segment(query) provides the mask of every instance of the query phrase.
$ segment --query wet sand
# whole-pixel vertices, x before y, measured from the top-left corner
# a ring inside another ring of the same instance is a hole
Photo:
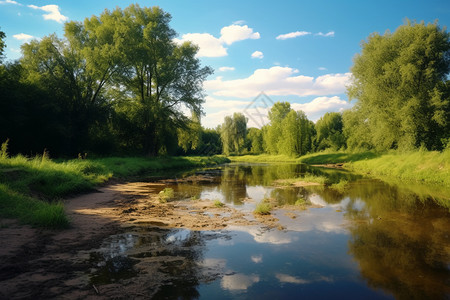
[[[98,263],[93,260],[93,256],[101,246],[103,241],[110,236],[124,231],[128,228],[145,227],[155,227],[154,232],[149,233],[155,237],[162,234],[158,229],[182,228],[205,231],[219,231],[230,226],[257,226],[282,229],[279,225],[277,219],[272,216],[256,216],[251,213],[245,213],[228,206],[216,207],[210,199],[170,201],[166,203],[159,203],[158,192],[165,187],[167,183],[148,183],[138,182],[111,185],[101,188],[96,192],[65,200],[65,208],[71,223],[71,229],[55,230],[38,229],[23,225],[14,220],[0,219],[0,238],[2,242],[0,249],[0,299],[20,299],[24,298],[43,299],[125,299],[150,298],[157,293],[160,287],[172,279],[163,268],[168,262],[175,261],[181,266],[188,264],[185,257],[174,254],[161,255],[132,262],[135,273],[128,279],[121,279],[116,282],[110,282],[93,284],[92,275],[98,272]]]

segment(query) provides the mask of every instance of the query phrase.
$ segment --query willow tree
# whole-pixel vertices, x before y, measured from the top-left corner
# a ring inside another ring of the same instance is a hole
[[[408,21],[405,25],[401,26],[393,33],[387,32],[383,35],[374,33],[362,45],[362,52],[355,57],[352,69],[353,82],[348,89],[349,98],[358,99],[353,117],[361,117],[358,123],[367,128],[370,135],[370,141],[373,146],[381,150],[394,148],[409,149],[423,145],[430,149],[437,149],[442,148],[442,140],[450,138],[450,85],[448,79],[450,68],[450,43],[449,34],[436,24],[413,23]],[[353,131],[351,128],[347,130],[351,136]],[[364,130],[354,129],[356,133]]]
[[[234,113],[233,116],[226,116],[224,119],[224,123],[221,124],[219,129],[223,148],[223,154],[228,155],[232,153],[237,154],[241,154],[244,149],[244,145],[246,140],[247,130],[247,118],[241,113]]]
[[[291,110],[290,103],[288,102],[276,102],[269,111],[268,116],[270,123],[264,130],[265,150],[268,153],[273,154],[277,154],[280,152],[279,143],[282,136],[282,121],[288,114]]]
[[[173,131],[177,128],[182,127],[188,128],[190,119],[183,114],[183,110],[188,110],[198,116],[202,114],[203,92],[203,82],[213,71],[208,67],[201,67],[199,59],[195,57],[199,48],[188,42],[179,45],[173,41],[177,33],[168,25],[172,17],[158,7],[142,8],[137,5],[131,5],[124,10],[118,8],[111,12],[105,11],[97,20],[113,18],[117,15],[115,29],[119,34],[116,48],[120,55],[121,72],[115,75],[118,89],[123,90],[122,97],[127,100],[125,106],[133,106],[136,113],[133,117],[141,135],[143,150],[150,155],[158,154],[169,131]]]

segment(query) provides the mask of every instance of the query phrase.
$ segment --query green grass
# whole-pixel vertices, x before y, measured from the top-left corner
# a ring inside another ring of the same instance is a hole
[[[164,188],[163,190],[159,192],[158,197],[160,203],[166,203],[166,202],[174,197],[174,190],[171,188]]]
[[[432,151],[418,151],[406,153],[393,152],[385,154],[373,159],[356,161],[345,165],[348,169],[356,172],[366,174],[383,179],[396,178],[406,182],[417,182],[429,184],[433,184],[445,187],[450,189],[450,148],[442,152]]]
[[[347,152],[320,152],[316,153],[310,154],[300,157],[297,161],[301,163],[312,164],[332,164],[345,163],[364,160],[368,159],[372,159],[377,157],[380,155],[373,152],[359,152],[355,153]]]
[[[272,184],[284,186],[289,186],[293,185],[298,182],[313,183],[323,184],[327,184],[328,183],[328,179],[324,176],[315,175],[311,174],[307,174],[302,177],[283,179],[277,180]]]
[[[343,193],[347,187],[348,185],[348,181],[344,179],[342,179],[337,183],[332,184],[328,187],[335,190],[341,193]]]
[[[300,197],[301,198],[298,198],[294,204],[294,205],[299,206],[303,206],[307,204],[305,203],[307,203],[305,199]]]
[[[77,159],[65,161],[54,161],[48,158],[46,154],[32,158],[28,158],[20,155],[9,158],[7,152],[7,145],[5,142],[0,149],[0,217],[16,218],[25,223],[40,227],[63,228],[68,226],[68,220],[64,213],[64,209],[60,199],[73,195],[90,191],[96,187],[112,178],[127,178],[146,175],[159,170],[187,168],[221,164],[229,161],[225,156],[200,157],[160,157],[156,158],[136,157],[121,158],[115,157],[96,159]]]
[[[277,162],[297,162],[296,158],[283,155],[277,155],[261,154],[259,155],[249,155],[237,156],[233,156],[227,157],[233,162],[252,162],[256,163]]]
[[[262,201],[262,202],[258,204],[255,208],[254,212],[255,214],[264,215],[269,215],[271,211],[272,207],[271,204],[266,202],[267,201]]]
[[[220,208],[224,206],[224,203],[217,199],[215,201],[214,199],[214,203],[213,201],[215,207]]]

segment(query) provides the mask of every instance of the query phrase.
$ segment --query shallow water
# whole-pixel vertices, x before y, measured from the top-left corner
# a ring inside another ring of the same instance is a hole
[[[279,206],[292,205],[301,197],[310,205],[306,210],[281,208],[271,212],[281,225],[271,230],[263,226],[233,227],[215,232],[161,229],[150,227],[132,227],[105,240],[101,248],[91,258],[98,268],[91,278],[94,283],[107,283],[137,276],[136,265],[146,259],[157,257],[164,258],[157,269],[167,276],[166,283],[154,298],[181,299],[344,299],[448,299],[450,295],[450,209],[440,206],[448,200],[436,199],[429,195],[418,195],[409,190],[375,180],[366,179],[344,171],[316,168],[295,164],[264,165],[260,164],[231,164],[211,170],[201,170],[196,173],[212,179],[201,183],[187,183],[182,181],[170,185],[175,191],[176,199],[203,199],[218,200],[245,212],[249,212],[248,218],[253,218],[251,213],[257,204],[265,198],[274,199]],[[333,183],[345,178],[349,183],[343,191],[320,186],[278,188],[271,186],[273,180],[297,177],[307,173],[326,175]]]

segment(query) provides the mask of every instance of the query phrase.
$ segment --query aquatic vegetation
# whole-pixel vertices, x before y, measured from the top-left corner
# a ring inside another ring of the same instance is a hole
[[[174,197],[174,190],[171,188],[164,188],[163,190],[159,192],[158,197],[159,202],[162,203],[166,203],[166,202]]]
[[[223,207],[224,205],[224,203],[217,199],[215,199],[214,202],[214,206],[218,208]]]
[[[255,214],[264,215],[269,215],[271,211],[272,207],[271,204],[268,203],[264,201],[260,202],[255,208],[254,212]]]
[[[301,197],[297,199],[295,203],[296,206],[302,206],[306,205],[306,199],[305,199]]]
[[[345,190],[348,184],[348,181],[344,179],[341,179],[338,183],[332,184],[328,187],[335,190],[341,193],[343,193]]]

